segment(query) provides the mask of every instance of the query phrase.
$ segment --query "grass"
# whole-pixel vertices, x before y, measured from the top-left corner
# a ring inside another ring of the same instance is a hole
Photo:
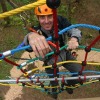
[[[1,44],[0,45],[0,52],[5,52],[3,51],[11,50],[17,47],[23,40],[25,33],[24,35],[24,31],[21,26],[10,26],[12,27],[7,27],[3,29],[0,33],[1,36],[0,37]],[[0,61],[0,69],[1,71],[0,76],[0,80],[2,78],[3,79],[4,78],[5,79],[7,75],[8,77],[10,75],[10,71],[12,67],[13,66],[9,64],[4,61]],[[18,56],[22,53],[17,52],[19,53],[16,53],[16,56]]]
[[[7,63],[3,61],[1,62],[0,63],[0,68],[1,72],[0,75],[0,79],[6,79],[7,76],[10,76],[10,71],[12,67],[12,66]]]
[[[1,25],[3,27],[0,27],[1,31],[0,32],[0,52],[5,52],[3,51],[11,50],[17,47],[23,40],[26,33],[27,33],[26,30],[24,30],[22,25],[23,23],[19,16],[13,15],[15,16],[11,16],[10,18],[11,22],[10,25],[11,26],[5,27],[5,22],[2,22]],[[4,61],[0,61],[0,68],[1,72],[0,75],[0,79],[6,79],[6,77],[10,75],[10,71],[13,66],[14,65],[8,64],[8,63]],[[16,53],[16,56],[20,56],[22,54],[20,53]],[[9,6],[7,6],[10,11],[11,7],[12,6],[7,5]]]

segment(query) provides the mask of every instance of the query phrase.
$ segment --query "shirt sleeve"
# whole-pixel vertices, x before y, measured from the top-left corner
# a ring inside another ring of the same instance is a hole
[[[70,30],[65,32],[64,34],[68,36],[69,37],[74,37],[78,39],[79,42],[81,39],[82,33],[78,28],[74,28]],[[63,16],[58,16],[58,21],[59,29],[61,30],[72,25],[67,19],[68,18],[61,17]]]
[[[61,16],[58,16],[58,26],[60,30],[61,30],[71,25],[71,23],[67,20],[68,19]]]
[[[78,42],[80,42],[82,36],[82,32],[77,28],[74,28],[68,31],[68,36],[70,37],[74,37],[78,39]]]

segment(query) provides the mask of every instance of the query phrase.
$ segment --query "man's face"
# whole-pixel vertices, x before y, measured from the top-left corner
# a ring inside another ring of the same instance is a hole
[[[53,26],[53,15],[52,14],[50,15],[44,15],[38,16],[38,19],[41,26],[43,28],[46,30],[51,30]]]

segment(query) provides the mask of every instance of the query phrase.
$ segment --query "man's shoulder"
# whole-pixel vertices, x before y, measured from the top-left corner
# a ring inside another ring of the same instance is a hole
[[[58,15],[58,21],[63,19],[64,17],[60,15]]]
[[[58,15],[58,21],[59,29],[62,29],[71,25],[71,23],[67,20],[68,19],[62,16]]]
[[[66,20],[68,19],[60,15],[58,15],[58,20]]]

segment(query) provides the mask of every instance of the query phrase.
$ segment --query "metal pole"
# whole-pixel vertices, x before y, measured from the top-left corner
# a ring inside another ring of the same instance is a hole
[[[84,80],[84,76],[80,76],[76,77],[70,77],[64,78],[64,80],[75,80],[80,79]],[[10,83],[8,82],[15,82],[16,84],[16,79],[8,79],[6,80],[0,80],[0,83],[6,82]],[[92,78],[96,79],[100,78],[100,75],[94,75],[90,76],[86,76],[86,79],[88,79]],[[54,78],[46,79],[48,78],[44,79],[39,79],[39,81],[54,81],[56,79]],[[19,79],[18,82],[30,82],[30,79]],[[61,79],[63,78],[55,78],[60,81],[63,80]],[[37,82],[37,79],[32,79],[32,81]]]

